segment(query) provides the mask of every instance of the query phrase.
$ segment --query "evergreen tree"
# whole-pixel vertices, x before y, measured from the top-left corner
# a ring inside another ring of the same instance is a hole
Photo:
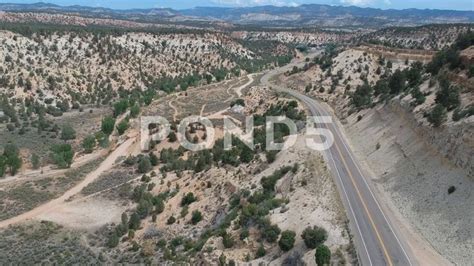
[[[321,245],[317,247],[315,255],[315,260],[317,265],[319,266],[330,265],[331,253],[329,249],[326,245]]]

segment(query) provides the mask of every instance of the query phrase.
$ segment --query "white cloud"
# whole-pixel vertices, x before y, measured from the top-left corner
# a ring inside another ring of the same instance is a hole
[[[259,6],[264,5],[285,6],[297,6],[300,5],[296,2],[292,1],[293,2],[289,2],[282,0],[212,0],[212,2],[223,5],[238,6]]]
[[[371,4],[373,4],[374,1],[372,0],[341,0],[341,3],[345,5],[363,6],[367,6]]]

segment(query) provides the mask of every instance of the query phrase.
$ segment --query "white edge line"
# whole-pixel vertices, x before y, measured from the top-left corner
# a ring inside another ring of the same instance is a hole
[[[358,230],[360,237],[361,241],[363,245],[369,261],[370,265],[373,265],[371,258],[369,253],[362,233],[356,216],[354,212],[350,201],[339,171],[335,163],[334,159],[330,150],[329,150],[325,153],[329,154],[330,160],[331,160],[340,182],[341,187],[343,191],[350,210],[355,222],[357,230]],[[311,105],[306,102],[303,100],[308,106],[311,111]],[[317,109],[316,107],[316,111],[317,113]],[[315,119],[318,120],[318,118]]]
[[[337,125],[335,125],[334,128],[340,139],[341,139],[345,149],[349,155],[357,169],[369,191],[372,197],[376,203],[382,214],[392,233],[395,237],[404,254],[408,261],[410,265],[413,265],[408,255],[396,234],[387,218],[384,213],[377,199],[374,195],[371,188],[370,187],[365,178],[350,150],[349,150],[344,138],[340,132],[339,133],[339,129]]]

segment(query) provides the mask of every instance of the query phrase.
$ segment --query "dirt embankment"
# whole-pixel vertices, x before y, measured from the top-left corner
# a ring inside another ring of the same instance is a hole
[[[390,104],[361,112],[348,117],[345,129],[360,160],[372,170],[375,176],[374,183],[405,219],[444,257],[456,264],[467,265],[471,262],[472,240],[472,207],[474,186],[473,171],[473,144],[472,137],[474,129],[472,120],[451,124],[439,129],[435,129],[417,122],[416,118],[397,101]],[[363,119],[357,122],[357,115],[363,115]]]

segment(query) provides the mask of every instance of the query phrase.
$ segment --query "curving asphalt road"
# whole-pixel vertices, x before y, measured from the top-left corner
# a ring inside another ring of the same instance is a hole
[[[326,150],[324,156],[332,171],[335,177],[337,186],[345,207],[355,239],[359,260],[362,265],[413,265],[414,261],[404,242],[400,241],[401,235],[394,228],[385,214],[366,180],[366,178],[360,168],[344,136],[336,123],[330,124],[319,124],[318,128],[326,128],[330,130],[334,137],[334,143],[330,149]],[[270,87],[278,91],[288,93],[302,102],[307,106],[313,116],[329,116],[333,117],[324,105],[309,97],[296,91],[270,83],[270,79],[276,75],[286,72],[294,66],[304,64],[304,62],[299,61],[271,71],[265,74],[261,79],[262,85]],[[313,56],[318,53],[315,53],[308,56]]]

